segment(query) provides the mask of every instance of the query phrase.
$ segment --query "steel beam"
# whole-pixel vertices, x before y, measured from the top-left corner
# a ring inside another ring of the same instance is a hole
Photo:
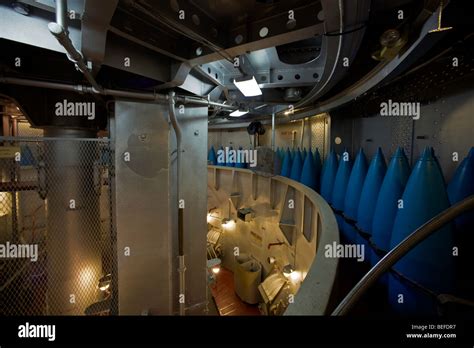
[[[166,56],[175,60],[183,62],[186,60],[184,57],[176,55],[176,54],[163,49],[156,44],[158,44],[154,38],[148,36],[141,39],[138,38],[134,35],[132,35],[123,31],[122,30],[112,26],[109,26],[109,31],[114,34],[120,37],[130,41],[134,43],[144,47],[150,50]],[[166,43],[163,44],[166,46]],[[165,42],[165,40],[162,41]]]
[[[375,86],[380,83],[397,69],[402,64],[409,59],[410,55],[417,51],[418,48],[431,39],[435,39],[432,35],[430,36],[429,31],[437,26],[437,14],[435,13],[425,22],[420,35],[416,41],[400,55],[389,61],[384,61],[380,63],[359,81],[331,98],[312,107],[308,108],[308,111],[296,113],[290,117],[293,119],[299,119],[324,112],[327,112],[335,108],[343,105],[355,99],[368,91]]]
[[[320,81],[300,102],[296,103],[295,107],[299,107],[315,101],[321,96],[328,92],[342,78],[348,69],[342,65],[343,59],[348,59],[350,65],[361,44],[365,29],[363,29],[345,34],[346,28],[353,29],[355,24],[359,26],[367,20],[369,15],[370,4],[370,0],[322,0],[324,13],[333,16],[332,18],[326,18],[327,26],[326,30],[337,36],[327,36],[327,44],[326,48],[323,52],[325,61],[324,68]]]
[[[180,61],[187,60],[190,56],[190,52],[191,40],[182,38],[176,33],[171,32],[159,26],[146,21],[140,14],[128,10],[119,6],[111,21],[109,30],[115,34],[153,50],[159,53]]]
[[[85,0],[81,29],[82,39],[82,45],[81,49],[82,53],[87,60],[93,62],[93,71],[97,72],[104,60],[108,27],[118,4],[118,0],[99,1]]]
[[[45,16],[42,12],[37,16],[25,16],[18,13],[12,9],[1,6],[0,9],[0,38],[4,38],[9,40],[58,52],[65,53],[67,52],[50,33],[48,30],[48,23],[55,17]],[[81,34],[75,23],[69,23],[69,35],[72,42],[75,47],[81,47]]]
[[[236,57],[246,53],[268,48],[293,42],[310,38],[324,33],[324,26],[323,22],[307,27],[272,36],[270,35],[262,39],[225,49],[219,52],[215,52],[205,55],[199,56],[190,60],[189,62],[192,66],[209,63],[223,59],[223,56],[230,57]]]
[[[312,27],[315,25],[320,24],[324,21],[318,15],[323,9],[320,1],[314,1],[311,3],[292,9],[294,17],[294,28],[289,23],[289,12],[285,10],[277,14],[272,14],[265,18],[261,19],[235,27],[231,30],[230,35],[234,38],[240,35],[244,38],[242,42],[252,42],[259,41],[264,37],[268,37],[284,35],[289,35],[295,37],[290,33],[295,33],[303,29]],[[261,30],[266,27],[268,31],[267,36],[262,36]],[[302,40],[301,38],[293,40],[294,41]]]
[[[200,6],[190,1],[182,1],[176,2],[178,7],[174,9],[171,1],[161,2],[159,6],[153,6],[149,4],[149,1],[137,0],[131,3],[132,8],[153,19],[160,23],[165,23],[177,29],[177,32],[190,34],[191,36],[199,38],[200,41],[205,41],[217,47],[225,47],[227,36],[225,29],[218,25],[216,21],[201,10]]]
[[[107,40],[105,58],[103,64],[122,70],[133,73],[163,82],[171,80],[170,64],[175,62],[173,60],[158,54],[144,47],[130,42],[126,42],[121,38],[115,35],[109,33]],[[130,64],[126,66],[125,61],[128,57]]]

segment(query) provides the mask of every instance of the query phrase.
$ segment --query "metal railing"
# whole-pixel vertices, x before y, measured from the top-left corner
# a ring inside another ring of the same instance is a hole
[[[346,296],[332,313],[331,316],[339,316],[346,315],[357,302],[374,283],[399,260],[420,243],[438,230],[446,224],[467,211],[474,209],[474,195],[472,195],[457,203],[440,213],[424,224],[408,236],[382,258],[355,286]]]

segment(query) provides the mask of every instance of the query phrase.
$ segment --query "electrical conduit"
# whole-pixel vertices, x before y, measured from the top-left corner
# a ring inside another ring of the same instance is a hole
[[[170,119],[176,135],[177,149],[177,197],[178,219],[178,237],[179,251],[178,255],[179,261],[179,265],[178,269],[179,275],[179,315],[185,315],[185,269],[186,271],[184,256],[184,245],[183,222],[183,208],[180,207],[180,200],[181,195],[180,186],[181,174],[182,132],[178,122],[175,110],[175,93],[171,91],[168,98]]]

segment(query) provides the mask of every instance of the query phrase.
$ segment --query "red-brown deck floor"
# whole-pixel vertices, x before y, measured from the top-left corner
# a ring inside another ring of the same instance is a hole
[[[234,276],[232,272],[222,267],[221,266],[220,272],[217,274],[215,284],[211,286],[211,291],[221,316],[236,316],[257,315],[261,315],[257,305],[251,305],[244,302],[236,295],[234,288]]]

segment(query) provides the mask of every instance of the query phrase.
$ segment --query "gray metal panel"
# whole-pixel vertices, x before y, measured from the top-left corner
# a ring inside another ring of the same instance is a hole
[[[119,296],[119,314],[139,314],[146,310],[153,314],[172,314],[178,310],[178,259],[176,188],[176,144],[174,132],[170,129],[167,105],[124,102],[117,102],[115,122],[116,162],[116,208]],[[183,136],[182,171],[181,192],[185,203],[184,216],[184,236],[186,271],[186,300],[187,314],[202,313],[206,303],[206,247],[207,167],[206,163],[207,129],[207,107],[186,107],[184,114],[177,113]],[[126,151],[130,152],[131,158],[129,163],[123,162],[123,155]],[[131,248],[130,256],[124,256],[124,250],[127,246]]]
[[[468,154],[470,148],[474,146],[473,132],[474,128],[474,119],[473,115],[474,105],[474,90],[471,89],[464,92],[453,95],[442,97],[434,103],[427,105],[421,107],[420,119],[415,122],[413,152],[413,160],[416,161],[425,147],[430,146],[434,148],[436,156],[442,168],[445,179],[449,180],[462,159]],[[459,162],[453,161],[453,152],[457,152],[459,156]],[[428,137],[425,139],[417,137]]]
[[[149,49],[129,41],[123,39],[116,35],[108,33],[103,64],[119,69],[154,79],[160,81],[169,81],[171,77],[169,65],[172,61],[167,57],[161,55]],[[130,66],[125,66],[125,58],[130,58]]]
[[[412,119],[405,117],[383,117],[377,116],[375,117],[354,119],[353,122],[354,127],[353,132],[353,142],[350,148],[354,154],[362,147],[368,159],[372,158],[378,147],[381,147],[386,158],[390,158],[398,146],[402,146],[409,157],[411,151],[412,131]]]
[[[328,125],[327,121],[328,117],[326,116],[319,116],[311,118],[310,117],[311,140],[311,150],[314,152],[318,148],[321,157],[325,157],[326,153],[327,141],[328,131],[327,133]]]
[[[474,144],[472,134],[474,127],[474,119],[471,114],[474,107],[474,91],[471,90],[443,97],[432,103],[420,106],[420,120],[414,120],[410,117],[384,117],[377,115],[367,118],[336,118],[333,122],[331,144],[339,153],[346,147],[355,153],[361,146],[370,160],[377,148],[381,146],[387,162],[390,158],[397,146],[402,146],[412,165],[416,162],[424,148],[428,146],[433,147],[444,174],[445,179],[449,181],[460,162],[467,154],[469,150]],[[337,135],[343,139],[341,145],[334,145],[334,139]],[[459,162],[453,161],[453,152],[458,152]]]
[[[403,117],[401,118],[395,118],[390,120],[391,125],[390,132],[386,139],[391,139],[391,155],[395,152],[396,148],[400,146],[403,147],[409,159],[412,157],[413,149],[413,133],[415,124],[411,118],[407,117]]]
[[[106,1],[97,2],[97,1],[86,0],[84,4],[84,12],[82,20],[82,47],[81,51],[86,58],[96,64],[100,65],[104,59],[107,35],[107,31],[112,17],[118,4],[118,0]]]
[[[66,53],[65,49],[61,46],[55,38],[48,30],[48,23],[55,20],[54,13],[49,16],[43,13],[27,16],[22,15],[16,12],[10,7],[2,3],[0,6],[0,38],[4,38],[10,40],[59,52]],[[72,25],[72,20],[68,29],[70,38],[75,47],[81,47],[81,33],[79,29]]]
[[[168,143],[170,135],[167,107],[163,105],[126,102],[118,101],[116,105],[115,161],[116,165],[116,215],[119,299],[119,314],[139,315],[144,311],[159,314],[171,314],[171,245],[169,181]],[[124,162],[124,152],[130,152],[130,162]],[[130,247],[130,256],[125,256],[124,251],[126,247]]]
[[[346,147],[350,152],[353,147],[353,141],[352,143],[353,135],[353,119],[347,118],[341,119],[343,118],[331,118],[331,128],[329,146],[329,151],[333,149],[339,154],[343,152]],[[343,141],[339,144],[335,144],[335,140],[338,136]]]

